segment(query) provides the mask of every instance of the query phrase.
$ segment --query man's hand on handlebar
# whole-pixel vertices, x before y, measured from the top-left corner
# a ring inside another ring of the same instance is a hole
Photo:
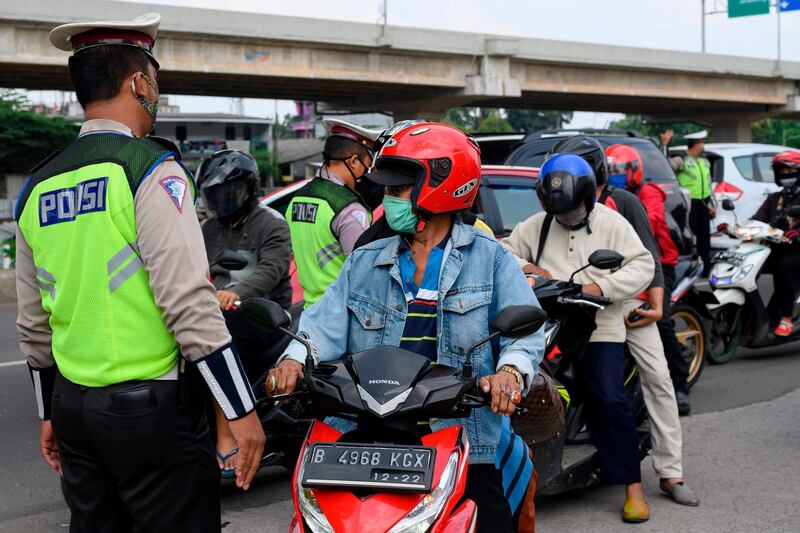
[[[290,359],[286,359],[276,367],[270,370],[265,382],[266,392],[273,396],[284,394],[289,394],[295,391],[298,380],[303,378],[303,365],[297,361]]]
[[[584,284],[582,287],[582,292],[589,295],[593,296],[602,297],[603,295],[602,290],[598,284],[593,282],[594,283]]]
[[[217,295],[221,311],[225,311],[229,310],[236,304],[234,303],[241,299],[239,295],[233,292],[224,290],[219,290],[221,291],[217,291]]]
[[[551,273],[545,269],[539,267],[531,263],[529,263],[522,267],[525,274],[535,274],[533,275],[544,277],[549,280],[554,279]]]
[[[514,413],[516,407],[507,391],[517,392],[516,397],[519,398],[521,393],[517,379],[512,373],[501,371],[493,375],[480,378],[479,385],[485,394],[491,394],[491,407],[494,412],[502,415],[509,416]]]

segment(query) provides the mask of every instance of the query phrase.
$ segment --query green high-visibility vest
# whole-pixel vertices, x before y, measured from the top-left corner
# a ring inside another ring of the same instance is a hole
[[[299,280],[304,290],[305,309],[319,300],[328,286],[336,279],[345,261],[345,254],[331,227],[333,220],[344,208],[353,203],[358,202],[366,206],[360,196],[349,188],[321,178],[315,178],[297,192],[287,208],[285,216],[290,228],[292,247]],[[371,214],[367,208],[370,224]]]
[[[704,157],[696,158],[687,155],[684,159],[684,169],[678,173],[677,178],[681,186],[689,190],[691,199],[704,200],[711,196],[712,191],[711,170],[709,161]]]
[[[43,307],[49,313],[53,354],[59,371],[71,382],[90,387],[100,387],[127,381],[152,379],[167,372],[176,364],[179,351],[175,338],[167,329],[149,284],[149,278],[138,252],[134,197],[140,183],[167,157],[179,155],[157,141],[110,133],[84,135],[64,151],[35,170],[20,198],[15,213],[20,230],[32,250]],[[184,177],[193,200],[195,195],[193,180],[187,170]]]

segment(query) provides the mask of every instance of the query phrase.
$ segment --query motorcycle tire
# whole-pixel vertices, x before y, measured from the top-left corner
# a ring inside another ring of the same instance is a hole
[[[741,335],[741,321],[735,326],[735,330],[728,336],[727,343],[717,334],[715,325],[713,323],[711,326],[708,345],[709,347],[707,357],[709,363],[714,364],[724,364],[729,362],[732,358],[738,347]],[[718,310],[717,313],[725,311],[723,310]]]
[[[688,370],[687,385],[691,388],[698,380],[704,368],[709,345],[706,325],[699,313],[692,307],[678,302],[671,310],[670,318],[680,345],[684,352],[684,356],[687,362]]]

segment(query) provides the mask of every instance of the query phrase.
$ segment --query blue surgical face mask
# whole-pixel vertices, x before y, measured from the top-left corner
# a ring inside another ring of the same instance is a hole
[[[627,184],[627,177],[625,173],[619,174],[609,175],[607,180],[608,184],[612,185],[617,188],[621,189],[625,189]]]
[[[382,202],[387,222],[392,229],[400,233],[416,233],[416,229],[419,219],[417,215],[413,213],[412,208],[411,200],[396,197],[386,194]]]

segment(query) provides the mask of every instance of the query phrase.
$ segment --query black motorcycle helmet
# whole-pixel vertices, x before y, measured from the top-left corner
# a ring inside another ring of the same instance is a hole
[[[608,174],[607,158],[601,144],[594,138],[583,135],[575,135],[562,140],[552,147],[548,153],[550,155],[562,153],[571,153],[579,156],[585,160],[593,169],[597,188],[607,184]]]
[[[587,216],[592,210],[596,202],[596,184],[591,166],[581,157],[571,153],[554,154],[545,161],[540,170],[540,182],[537,188],[537,194],[546,212],[555,215],[560,215],[572,212],[583,203],[586,208]]]
[[[257,198],[257,186],[259,178],[259,172],[256,162],[250,155],[238,150],[227,149],[216,152],[202,162],[197,172],[198,184],[204,203],[207,209],[220,219],[232,218],[254,203]]]

